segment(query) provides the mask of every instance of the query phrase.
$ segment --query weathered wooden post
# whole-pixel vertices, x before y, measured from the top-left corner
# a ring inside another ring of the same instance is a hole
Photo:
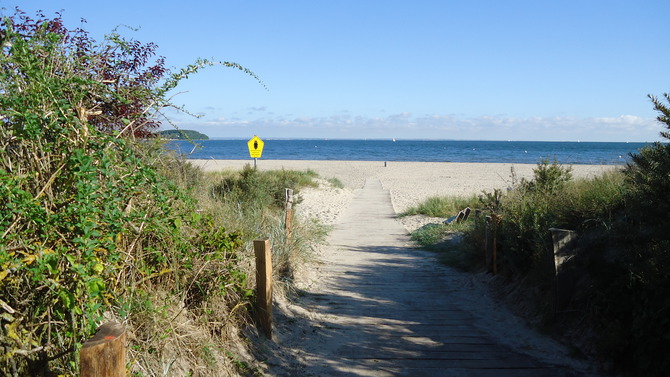
[[[256,260],[256,281],[257,285],[256,300],[256,318],[259,326],[268,339],[272,339],[272,267],[271,248],[269,238],[253,240]]]
[[[572,257],[570,253],[574,247],[574,243],[577,237],[577,232],[570,230],[551,228],[548,230],[551,232],[553,244],[553,266],[554,274],[558,274],[559,266]]]
[[[572,253],[577,237],[577,232],[570,230],[551,228],[548,230],[551,232],[553,244],[553,253],[549,257],[550,261],[548,262],[553,272],[553,279],[552,283],[554,296],[554,317],[558,315],[559,304],[561,299],[560,294],[558,278],[558,272],[561,265],[572,257]]]
[[[485,232],[485,260],[487,272],[493,272],[493,260],[494,246],[493,223],[491,216],[486,216],[485,219],[486,223]]]
[[[126,334],[124,326],[116,322],[109,322],[101,325],[93,337],[85,342],[80,352],[80,373],[81,377],[126,377]]]
[[[292,234],[293,212],[292,206],[293,204],[293,190],[286,187],[285,192],[285,232],[287,245],[290,244]]]
[[[497,227],[501,220],[500,216],[494,214],[485,218],[486,222],[486,261],[487,271],[492,273],[496,276],[497,272]]]

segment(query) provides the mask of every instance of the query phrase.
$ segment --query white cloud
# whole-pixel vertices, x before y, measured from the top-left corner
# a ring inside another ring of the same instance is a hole
[[[380,117],[353,116],[348,114],[340,114],[323,117],[286,117],[268,116],[255,119],[229,118],[205,119],[178,122],[181,128],[198,130],[214,137],[245,137],[251,132],[268,137],[301,138],[388,138],[486,140],[609,141],[652,141],[659,140],[658,134],[662,127],[653,119],[630,115],[585,118],[571,117],[515,117],[495,116],[467,117],[439,114],[429,114],[421,116],[414,116],[410,113],[404,112]]]

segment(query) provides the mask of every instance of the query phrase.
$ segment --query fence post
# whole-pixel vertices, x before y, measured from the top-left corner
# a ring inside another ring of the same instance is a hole
[[[485,219],[486,223],[485,230],[485,260],[487,272],[492,272],[493,270],[492,266],[493,266],[493,238],[492,220],[491,216],[486,216]]]
[[[95,335],[84,343],[80,353],[80,373],[81,377],[126,377],[126,332],[124,326],[116,322],[108,322],[99,327]]]
[[[485,252],[486,256],[486,261],[487,271],[496,275],[498,271],[497,250],[497,228],[501,221],[501,217],[494,214],[490,216],[486,216],[486,234],[485,238],[486,248]]]
[[[268,339],[272,339],[272,267],[271,248],[269,238],[253,240],[256,260],[256,281],[257,285],[256,292],[256,318],[259,326]]]
[[[553,244],[553,253],[548,257],[552,259],[549,263],[553,271],[553,282],[552,280],[554,299],[554,316],[557,318],[561,300],[558,277],[558,270],[561,265],[572,257],[572,251],[578,235],[575,231],[556,228],[550,228],[549,231],[551,232]]]
[[[570,230],[551,228],[548,230],[551,232],[553,244],[553,266],[554,272],[556,275],[561,264],[562,264],[570,258],[569,252],[573,249],[577,236],[577,232]]]
[[[285,206],[285,230],[287,246],[290,242],[292,234],[293,212],[292,206],[293,204],[293,190],[286,187],[285,192],[285,199],[286,197]]]

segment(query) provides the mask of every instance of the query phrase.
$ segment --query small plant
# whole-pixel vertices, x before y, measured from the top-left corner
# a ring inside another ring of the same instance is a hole
[[[345,187],[344,185],[338,178],[334,177],[333,178],[329,178],[328,181],[334,187],[342,189]]]
[[[549,193],[555,192],[564,187],[566,183],[572,180],[572,168],[560,165],[555,158],[550,164],[547,158],[541,160],[541,161],[533,171],[535,175],[531,181],[522,181],[522,186],[529,191],[541,191]]]

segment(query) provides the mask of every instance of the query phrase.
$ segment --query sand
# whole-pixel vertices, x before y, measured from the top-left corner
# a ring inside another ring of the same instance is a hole
[[[353,195],[352,191],[362,187],[366,178],[373,177],[379,178],[384,188],[390,190],[395,213],[401,213],[432,196],[461,196],[480,195],[483,191],[490,192],[496,189],[505,189],[512,186],[523,178],[531,179],[536,164],[484,163],[352,161],[294,160],[260,160],[256,163],[259,170],[273,170],[280,169],[304,171],[309,170],[316,171],[322,179],[336,178],[345,186],[345,190],[335,189],[324,181],[319,189],[305,189],[301,191],[303,201],[296,211],[304,216],[316,218],[327,224],[334,223]],[[190,160],[192,164],[202,167],[205,171],[234,170],[239,169],[248,164],[253,165],[253,160]],[[572,173],[575,178],[589,178],[620,167],[609,165],[572,165]],[[428,223],[437,223],[444,219],[432,219],[421,216],[412,216],[399,219],[410,232]]]

